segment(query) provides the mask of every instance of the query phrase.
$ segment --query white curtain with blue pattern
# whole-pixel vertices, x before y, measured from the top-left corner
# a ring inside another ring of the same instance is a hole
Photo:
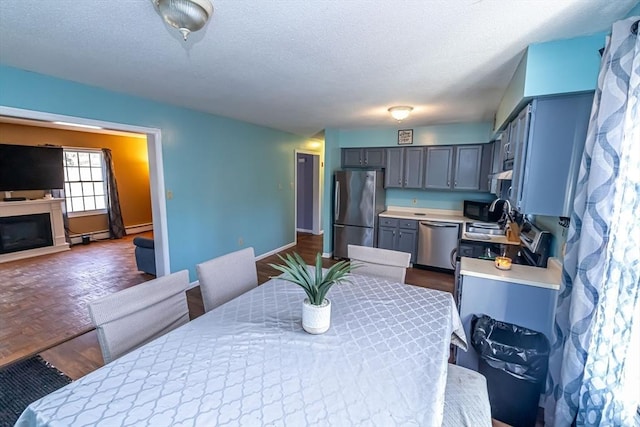
[[[640,329],[640,38],[630,30],[639,17],[633,17],[614,24],[603,55],[584,152],[579,174],[556,313],[553,342],[550,359],[545,410],[545,424],[549,426],[570,426],[574,421],[577,426],[620,426],[633,425],[638,402],[640,354],[636,345]]]

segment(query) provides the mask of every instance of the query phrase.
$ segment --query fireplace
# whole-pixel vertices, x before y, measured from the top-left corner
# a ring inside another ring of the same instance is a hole
[[[51,220],[49,213],[40,213],[36,214],[0,217],[0,254],[3,254],[44,247],[53,246],[54,242],[52,237]]]

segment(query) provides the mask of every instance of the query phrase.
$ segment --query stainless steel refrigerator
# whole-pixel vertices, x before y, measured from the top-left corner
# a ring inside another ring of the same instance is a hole
[[[371,170],[349,170],[336,172],[334,178],[334,203],[333,252],[334,258],[347,258],[347,245],[351,244],[373,247],[377,244],[377,236],[378,214],[385,210],[385,191],[383,185],[383,172]]]

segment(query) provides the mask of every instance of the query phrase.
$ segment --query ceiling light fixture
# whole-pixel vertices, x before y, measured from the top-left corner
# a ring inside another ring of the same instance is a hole
[[[179,30],[182,34],[185,41],[190,33],[202,29],[206,24],[213,12],[213,6],[209,0],[152,0],[158,12],[167,24]]]
[[[392,117],[399,122],[400,122],[405,119],[409,116],[413,109],[413,107],[407,106],[395,106],[388,109],[388,110]]]

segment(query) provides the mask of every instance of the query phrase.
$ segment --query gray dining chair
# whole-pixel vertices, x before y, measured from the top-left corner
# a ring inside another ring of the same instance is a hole
[[[97,330],[99,344],[106,364],[158,337],[188,322],[189,316],[186,295],[186,290],[189,284],[189,275],[187,269],[172,274],[160,277],[97,299],[89,302],[88,307],[91,319]]]
[[[196,265],[196,269],[200,286],[205,312],[209,311],[256,287],[258,282],[254,251],[252,247],[224,255]]]
[[[488,397],[487,382],[485,378],[482,374],[460,366],[448,364],[448,369],[445,393],[443,427],[492,427],[490,402]]]
[[[404,252],[378,248],[367,247],[355,245],[348,245],[348,256],[350,260],[355,262],[361,265],[352,272],[359,274],[384,278],[401,283],[405,282],[406,269],[410,264],[411,254]]]

